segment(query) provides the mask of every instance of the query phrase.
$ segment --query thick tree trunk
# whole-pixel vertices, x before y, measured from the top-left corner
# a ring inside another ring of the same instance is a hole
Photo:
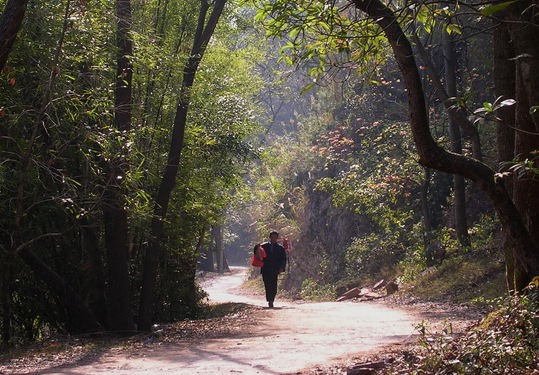
[[[0,20],[0,70],[1,72],[4,68],[15,41],[25,15],[26,7],[28,0],[8,0],[6,4]]]
[[[425,166],[449,173],[460,174],[478,184],[491,200],[495,208],[503,227],[507,231],[514,250],[515,261],[521,264],[526,276],[523,280],[531,280],[533,276],[539,274],[539,260],[537,248],[523,221],[522,217],[513,203],[502,181],[496,178],[493,170],[478,160],[444,150],[435,142],[430,132],[428,115],[426,110],[424,94],[421,80],[410,43],[399,24],[394,13],[379,0],[354,0],[353,3],[372,18],[383,30],[392,48],[400,70],[402,74],[408,91],[410,118],[410,123],[420,163]],[[518,287],[522,288],[523,282]]]
[[[495,29],[493,35],[493,76],[496,96],[505,99],[515,99],[515,85],[516,69],[514,60],[515,54],[507,27],[504,23],[500,23]],[[514,106],[505,106],[498,110],[498,116],[502,120],[497,122],[496,133],[497,158],[499,162],[504,162],[513,160],[514,156],[515,126],[515,113]]]
[[[501,161],[515,160],[522,161],[528,159],[533,160],[533,153],[539,149],[539,112],[530,112],[531,107],[539,105],[539,35],[537,31],[539,18],[533,8],[533,1],[521,1],[513,4],[498,15],[503,22],[497,26],[494,35],[495,48],[501,51],[495,50],[495,81],[497,93],[505,98],[513,98],[517,101],[514,106],[501,109],[498,114],[502,120],[497,129],[499,143],[498,153]],[[512,191],[513,199],[536,246],[539,246],[539,178],[531,173],[526,173],[522,175],[515,173],[512,181],[507,183]],[[509,276],[513,278],[515,289],[519,290],[529,282],[528,272],[515,262],[512,272]],[[539,160],[535,159],[535,168],[539,167]]]
[[[105,244],[107,257],[108,289],[108,302],[110,318],[110,329],[114,331],[121,331],[125,332],[134,331],[134,325],[131,306],[131,295],[129,277],[129,251],[128,218],[126,207],[125,192],[122,186],[127,170],[127,166],[123,156],[126,146],[118,142],[117,147],[117,155],[110,163],[103,199],[103,219],[105,230]],[[131,25],[131,7],[130,0],[116,0],[116,9],[117,29],[116,33],[117,55],[117,65],[115,95],[115,109],[114,124],[116,129],[124,134],[131,129],[132,83],[132,67],[129,59],[133,52],[132,40],[130,35]]]
[[[155,292],[157,285],[157,278],[158,264],[161,257],[161,242],[164,236],[164,221],[166,217],[170,198],[176,182],[176,178],[179,170],[181,153],[183,146],[187,117],[190,101],[190,94],[198,67],[203,57],[208,43],[214,31],[225,4],[227,0],[216,0],[207,22],[206,17],[209,6],[206,0],[202,0],[198,20],[197,28],[190,56],[184,68],[182,86],[173,126],[167,162],[155,201],[154,216],[152,220],[150,238],[145,257],[139,314],[139,329],[149,331],[151,327],[153,316]]]
[[[455,228],[458,240],[461,245],[466,247],[470,245],[470,240],[468,232],[468,228],[466,210],[466,189],[464,177],[461,175],[453,175],[454,200],[453,207],[455,224]],[[443,31],[443,37],[444,65],[446,88],[447,94],[451,97],[457,97],[456,67],[457,61],[454,43],[451,36],[447,33]],[[449,133],[451,141],[451,151],[458,154],[462,154],[462,142],[460,130],[454,119],[451,115],[448,122],[449,126]]]
[[[510,24],[509,31],[515,50],[516,82],[515,97],[516,103],[515,114],[516,118],[515,125],[515,147],[514,154],[517,160],[522,161],[527,159],[531,160],[535,159],[535,167],[539,169],[539,159],[533,153],[539,151],[539,110],[531,111],[532,107],[539,106],[539,18],[537,10],[537,1],[518,1],[508,8],[510,15],[509,21],[514,21]],[[524,176],[515,175],[514,182],[514,201],[517,207],[522,214],[529,231],[535,243],[539,246],[539,176],[527,172]]]
[[[525,89],[525,78],[523,77],[522,66],[517,62],[516,117],[517,130],[515,134],[515,155],[519,161],[533,158],[532,153],[539,150],[539,134],[533,125],[529,112],[529,108],[534,104],[531,103]],[[539,178],[531,173],[527,173],[523,176],[519,176],[518,173],[515,173],[513,188],[513,199],[535,244],[539,244]],[[527,285],[530,281],[526,271],[517,266],[514,270],[515,285],[522,287]],[[539,164],[536,160],[535,167],[539,167]],[[536,254],[539,258],[539,249]],[[535,135],[531,134],[536,131]],[[523,129],[526,133],[522,132]]]

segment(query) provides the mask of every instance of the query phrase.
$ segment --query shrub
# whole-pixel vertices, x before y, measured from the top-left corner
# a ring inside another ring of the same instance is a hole
[[[380,236],[376,234],[372,234],[371,236],[356,238],[348,248],[345,253],[346,269],[347,276],[351,278],[356,278],[365,275],[378,275],[382,269],[396,265],[406,254],[406,247],[401,238],[399,238],[398,234],[385,236]]]
[[[530,374],[538,369],[539,361],[539,320],[537,295],[534,291],[527,296],[508,297],[496,300],[497,309],[486,317],[481,323],[460,338],[456,339],[451,335],[451,326],[447,327],[441,335],[434,335],[429,333],[424,323],[419,326],[421,350],[415,356],[408,356],[409,360],[405,362],[399,362],[386,371],[387,374],[397,372],[411,374],[488,374],[511,375]]]
[[[334,284],[321,284],[312,278],[307,278],[302,282],[300,294],[303,299],[316,300],[331,300],[335,299],[336,293]]]

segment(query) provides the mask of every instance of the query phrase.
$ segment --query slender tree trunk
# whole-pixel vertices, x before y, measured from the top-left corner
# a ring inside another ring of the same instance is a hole
[[[156,77],[154,68],[149,66],[145,74],[147,75],[146,86],[144,97],[141,102],[142,112],[144,114],[143,119],[142,127],[145,128],[149,127],[149,122],[151,115],[151,110],[152,98],[155,94],[154,91],[156,84]],[[157,4],[153,23],[151,33],[157,38],[156,47],[160,48],[163,44],[164,38],[164,30],[167,17],[166,18],[169,0],[165,0],[162,12],[161,9],[161,0]]]
[[[217,225],[212,228],[212,236],[214,241],[215,247],[215,252],[217,256],[218,266],[218,272],[220,273],[229,272],[230,270],[226,258],[224,251],[223,240],[223,225]]]
[[[421,185],[421,193],[420,197],[422,217],[423,233],[423,248],[427,266],[431,266],[434,265],[434,253],[431,241],[432,239],[432,221],[429,206],[428,198],[428,194],[430,186],[431,174],[431,170],[427,168],[424,168],[424,177],[423,181]]]
[[[134,331],[134,326],[131,307],[131,298],[129,276],[129,248],[128,219],[125,196],[125,190],[122,185],[127,172],[127,163],[123,156],[127,151],[121,141],[116,144],[117,155],[110,163],[103,199],[103,218],[105,230],[105,243],[107,258],[108,284],[108,300],[110,319],[110,328],[115,331]],[[117,65],[115,95],[115,109],[114,126],[124,137],[131,128],[132,82],[132,67],[129,59],[133,52],[132,40],[130,36],[131,26],[131,7],[130,0],[116,0],[116,9],[117,29],[116,33],[117,55]]]
[[[394,13],[379,0],[353,0],[354,5],[368,15],[381,27],[389,42],[406,85],[409,99],[410,124],[420,163],[425,166],[445,172],[459,174],[474,181],[490,198],[496,210],[502,226],[507,230],[515,255],[515,262],[519,262],[526,274],[517,285],[519,290],[535,276],[539,274],[539,262],[538,249],[525,225],[521,215],[513,203],[503,183],[495,177],[495,172],[491,168],[475,159],[443,150],[435,141],[430,132],[428,114],[426,110],[424,93],[421,80],[410,42],[400,26]]]
[[[214,31],[225,4],[227,0],[215,0],[211,14],[206,23],[206,17],[209,7],[207,0],[202,0],[198,19],[197,28],[190,56],[184,68],[183,80],[178,104],[172,130],[171,142],[168,155],[167,162],[155,200],[154,215],[151,225],[150,240],[145,254],[139,315],[139,329],[149,331],[153,320],[155,291],[157,286],[157,278],[158,264],[161,257],[162,240],[164,233],[164,224],[171,195],[176,183],[176,178],[179,170],[181,153],[183,146],[187,117],[190,101],[191,91],[199,65],[203,57],[208,43]]]
[[[515,83],[516,71],[515,64],[513,58],[515,55],[513,47],[507,27],[503,22],[499,22],[493,33],[493,74],[496,96],[505,99],[515,98]],[[514,157],[515,131],[515,111],[514,106],[504,106],[498,112],[498,116],[501,120],[496,123],[496,134],[497,158],[499,163],[511,161]],[[509,292],[515,292],[515,266],[513,250],[506,230],[502,229],[502,236],[505,258],[506,279]],[[513,196],[513,179],[505,178],[505,186],[510,196]]]
[[[217,225],[212,228],[212,235],[215,248],[215,252],[217,257],[217,270],[219,273],[223,273],[223,249],[222,245],[221,226]]]
[[[106,297],[106,281],[103,250],[100,244],[100,236],[101,224],[98,215],[83,215],[79,222],[79,239],[82,252],[87,258],[86,276],[84,277],[88,290],[88,305],[94,313],[99,323],[108,330],[110,327],[109,316],[107,308]],[[83,86],[86,93],[83,100],[86,110],[91,110],[92,107],[90,103],[91,99],[89,92],[96,88],[95,83],[96,72],[91,69],[91,61],[85,61],[80,68],[80,74],[83,78]],[[82,157],[78,162],[80,169],[79,173],[81,177],[80,181],[82,185],[81,195],[88,196],[92,193],[90,186],[95,182],[90,177],[90,172],[89,161]],[[94,203],[90,203],[83,208],[88,212],[95,212],[95,208]],[[97,128],[97,122],[89,118],[86,123],[90,128]],[[101,150],[97,147],[96,154],[100,154]],[[98,162],[103,162],[100,157]],[[82,129],[85,126],[81,124]]]
[[[25,15],[26,7],[28,0],[8,0],[6,4],[0,20],[0,70],[1,72],[4,68],[15,41]]]
[[[466,247],[470,246],[470,240],[468,232],[468,228],[466,210],[466,190],[464,176],[455,174],[453,178],[454,200],[453,207],[455,223],[455,228],[458,240],[461,245]],[[457,97],[456,66],[457,62],[454,43],[451,36],[447,33],[443,31],[443,36],[444,66],[446,86],[446,90],[449,97]],[[451,151],[458,154],[462,154],[462,143],[460,130],[458,126],[455,122],[452,115],[448,119],[449,129],[449,133],[451,141]]]
[[[468,118],[465,109],[460,106],[455,105],[454,101],[449,99],[456,96],[456,92],[454,96],[451,96],[444,87],[433,63],[429,55],[418,36],[414,33],[412,37],[423,62],[426,67],[438,98],[444,105],[452,122],[457,125],[464,136],[470,139],[472,148],[473,157],[480,161],[482,161],[483,156],[479,133],[477,129]]]
[[[196,276],[198,260],[198,256],[194,256],[189,259],[188,264],[188,270],[187,270],[189,277],[189,290],[187,299],[187,303],[191,306],[191,310],[194,311],[197,309],[197,305],[198,301],[197,296],[197,289]],[[206,236],[207,227],[205,225],[200,231],[197,242],[195,246],[195,254],[199,255],[204,244]]]

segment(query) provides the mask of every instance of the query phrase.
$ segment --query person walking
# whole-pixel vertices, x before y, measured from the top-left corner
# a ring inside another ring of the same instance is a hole
[[[266,295],[266,299],[270,308],[274,308],[274,302],[277,291],[278,274],[285,271],[287,259],[285,249],[277,242],[279,238],[279,232],[272,231],[269,236],[269,242],[264,243],[260,246],[264,249],[266,255],[263,266],[261,268],[261,272],[264,284]]]

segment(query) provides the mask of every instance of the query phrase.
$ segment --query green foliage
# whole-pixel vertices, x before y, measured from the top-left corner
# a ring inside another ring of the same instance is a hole
[[[503,275],[504,268],[499,259],[478,259],[468,255],[466,256],[455,256],[443,261],[441,265],[415,277],[411,283],[412,289],[410,290],[413,295],[424,299],[438,301],[469,302],[473,300],[481,302],[475,298],[479,296],[486,298],[494,298],[504,294],[505,290],[505,283]]]
[[[345,253],[346,267],[346,275],[351,278],[356,278],[365,275],[372,277],[384,272],[384,268],[395,265],[407,255],[407,248],[406,244],[401,237],[400,232],[395,234],[382,237],[376,234],[372,234],[368,237],[356,238],[348,248]]]
[[[319,301],[330,300],[334,300],[336,296],[335,286],[331,284],[327,284],[321,285],[318,282],[311,278],[306,278],[302,283],[300,291],[300,295],[303,299],[310,300]]]
[[[539,316],[537,312],[539,307],[538,300],[525,296],[518,296],[505,298],[496,302],[496,310],[481,322],[479,326],[466,333],[463,337],[455,338],[452,334],[450,326],[445,329],[443,334],[437,335],[430,333],[424,324],[418,327],[421,338],[421,344],[423,348],[417,355],[415,360],[401,367],[399,371],[416,374],[529,374],[536,370],[538,364],[539,340]]]
[[[360,126],[356,132],[362,141],[357,146],[352,158],[342,159],[347,152],[343,145],[353,141],[346,138],[337,141],[333,141],[337,135],[329,139],[332,146],[326,147],[313,146],[317,151],[326,156],[329,161],[336,161],[347,162],[348,168],[344,169],[337,177],[321,179],[316,188],[332,193],[335,205],[353,207],[359,213],[368,213],[384,232],[390,232],[403,227],[411,218],[414,205],[413,196],[422,180],[414,176],[420,176],[421,168],[414,159],[411,142],[402,124],[389,124],[384,126],[379,122],[375,122],[370,126]]]
[[[399,265],[398,272],[400,281],[409,285],[409,292],[414,295],[423,299],[439,301],[468,302],[472,301],[481,302],[481,298],[495,298],[505,294],[505,287],[503,258],[499,248],[497,235],[499,225],[493,217],[484,215],[470,228],[471,244],[470,248],[460,248],[450,229],[442,228],[434,233],[433,243],[444,253],[442,261],[437,265],[427,268],[425,263],[425,259],[419,251],[406,257]]]
[[[258,9],[255,19],[263,24],[268,37],[279,37],[286,38],[287,42],[282,48],[282,60],[289,64],[305,63],[310,66],[308,72],[314,82],[308,84],[301,90],[302,94],[306,92],[333,67],[345,67],[352,70],[361,69],[366,72],[384,62],[387,57],[387,44],[375,23],[359,16],[345,4],[340,4],[324,1],[307,1],[291,2],[281,0],[277,1],[265,1],[257,5]]]
[[[513,0],[511,1],[507,1],[499,3],[492,5],[485,6],[481,11],[482,16],[490,16],[496,13],[505,9],[515,2],[517,0]]]
[[[106,311],[99,310],[100,297],[107,301],[105,270],[107,266],[104,248],[103,212],[105,188],[117,182],[107,180],[112,165],[120,164],[125,172],[119,180],[129,220],[129,274],[133,292],[132,299],[135,308],[142,275],[142,262],[148,241],[157,188],[165,166],[172,122],[177,107],[184,66],[194,37],[199,1],[146,1],[142,7],[134,0],[132,31],[134,53],[129,58],[133,65],[133,89],[131,130],[119,132],[114,125],[114,84],[116,77],[116,64],[114,3],[92,0],[83,2],[45,1],[29,5],[23,25],[0,81],[0,207],[4,213],[0,219],[0,275],[10,274],[13,344],[39,339],[52,332],[66,330],[69,317],[56,303],[55,297],[23,262],[15,249],[25,241],[30,241],[28,246],[75,291],[106,325]],[[244,41],[256,33],[249,16],[239,4],[230,2],[200,67],[191,95],[192,100],[179,176],[170,204],[159,274],[159,294],[155,298],[162,308],[157,317],[160,321],[174,321],[197,315],[204,295],[195,283],[198,243],[203,229],[222,222],[225,209],[232,203],[235,190],[242,189],[242,176],[257,154],[252,137],[259,129],[260,110],[255,100],[264,83],[253,70],[265,58],[262,43],[245,45]],[[58,45],[65,24],[63,45]]]

